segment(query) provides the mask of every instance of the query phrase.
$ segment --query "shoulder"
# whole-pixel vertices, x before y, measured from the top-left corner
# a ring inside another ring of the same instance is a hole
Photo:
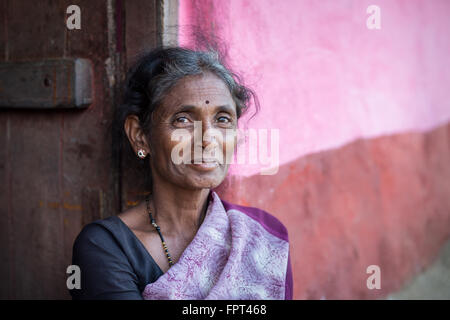
[[[259,223],[270,233],[279,238],[288,242],[288,233],[287,229],[281,221],[276,217],[270,213],[266,211],[259,208],[234,204],[224,200],[221,200],[224,207],[226,211],[235,210],[245,214]]]
[[[92,222],[84,226],[76,238],[74,244],[74,250],[79,249],[84,249],[88,246],[91,247],[93,246],[98,248],[102,247],[106,247],[110,248],[117,245],[117,237],[116,235],[119,228],[118,222],[116,217],[110,217],[105,219]]]
[[[72,258],[72,264],[78,266],[81,271],[81,289],[73,289],[69,291],[74,299],[141,299],[138,288],[139,279],[124,250],[120,235],[120,221],[115,217],[111,217],[105,219],[92,222],[84,226],[75,240],[73,247]]]
[[[114,266],[115,269],[131,269],[126,249],[125,242],[122,238],[121,233],[121,228],[117,217],[110,217],[105,219],[92,222],[84,226],[75,240],[73,245],[72,258],[73,264],[78,265],[87,271],[88,270],[98,269],[100,267],[109,267]],[[104,270],[105,275],[110,271]],[[93,274],[97,272],[90,272]]]

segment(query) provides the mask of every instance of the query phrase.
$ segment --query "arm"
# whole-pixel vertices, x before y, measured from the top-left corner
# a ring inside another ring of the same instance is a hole
[[[142,296],[138,288],[138,279],[132,267],[117,241],[109,231],[100,225],[92,223],[83,228],[74,243],[73,250],[72,264],[80,266],[81,275],[81,289],[74,289],[70,290],[73,300],[114,299],[126,299],[141,300]]]

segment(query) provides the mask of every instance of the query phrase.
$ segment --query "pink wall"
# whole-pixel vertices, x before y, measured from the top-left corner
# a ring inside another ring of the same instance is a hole
[[[280,165],[306,154],[341,146],[360,137],[366,138],[410,130],[426,130],[446,122],[450,117],[450,101],[447,95],[450,82],[450,36],[449,1],[396,0],[382,1],[348,0],[314,1],[285,0],[281,1],[256,0],[181,0],[179,14],[181,29],[180,44],[188,44],[189,40],[182,26],[197,24],[207,30],[211,29],[224,40],[229,47],[230,63],[256,91],[261,101],[262,108],[261,113],[248,124],[253,128],[282,128],[280,135]],[[366,8],[372,4],[378,5],[381,10],[381,30],[369,30],[366,26],[367,15]],[[237,174],[248,176],[259,172],[258,167],[249,165],[237,167]]]
[[[228,178],[219,188],[223,197],[229,201],[262,208],[278,217],[288,227],[292,255],[295,299],[362,298],[380,298],[400,289],[435,260],[439,250],[450,237],[450,103],[448,95],[450,87],[450,1],[392,0],[275,1],[263,0],[180,0],[179,21],[181,27],[180,44],[190,46],[191,40],[184,31],[186,25],[197,25],[222,37],[229,48],[229,63],[244,76],[245,82],[257,91],[263,110],[248,123],[251,128],[280,129],[280,164],[278,173],[268,176],[260,175],[258,165],[234,165]],[[379,265],[382,273],[382,290],[368,290],[366,268],[370,265]],[[369,30],[366,26],[366,7],[374,4],[381,8],[381,30]]]

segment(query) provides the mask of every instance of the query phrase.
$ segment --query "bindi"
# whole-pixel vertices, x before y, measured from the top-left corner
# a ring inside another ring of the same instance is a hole
[[[206,100],[205,103],[208,104],[209,104],[209,100]]]

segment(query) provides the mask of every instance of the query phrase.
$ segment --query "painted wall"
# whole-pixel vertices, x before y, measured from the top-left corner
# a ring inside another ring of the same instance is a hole
[[[179,17],[181,45],[194,45],[186,26],[195,25],[222,38],[229,49],[229,63],[257,93],[262,107],[260,113],[248,123],[248,128],[279,129],[279,169],[275,175],[259,175],[261,165],[233,165],[228,179],[220,188],[224,198],[243,204],[260,207],[272,213],[285,223],[290,233],[294,273],[294,299],[367,298],[383,297],[403,287],[410,279],[424,270],[436,257],[440,248],[450,235],[450,102],[448,95],[450,84],[450,2],[443,0],[340,1],[200,0],[180,0]],[[366,285],[368,265],[379,265],[382,273],[382,289],[370,291]],[[381,29],[368,29],[366,22],[370,15],[366,11],[370,4],[380,7]]]

